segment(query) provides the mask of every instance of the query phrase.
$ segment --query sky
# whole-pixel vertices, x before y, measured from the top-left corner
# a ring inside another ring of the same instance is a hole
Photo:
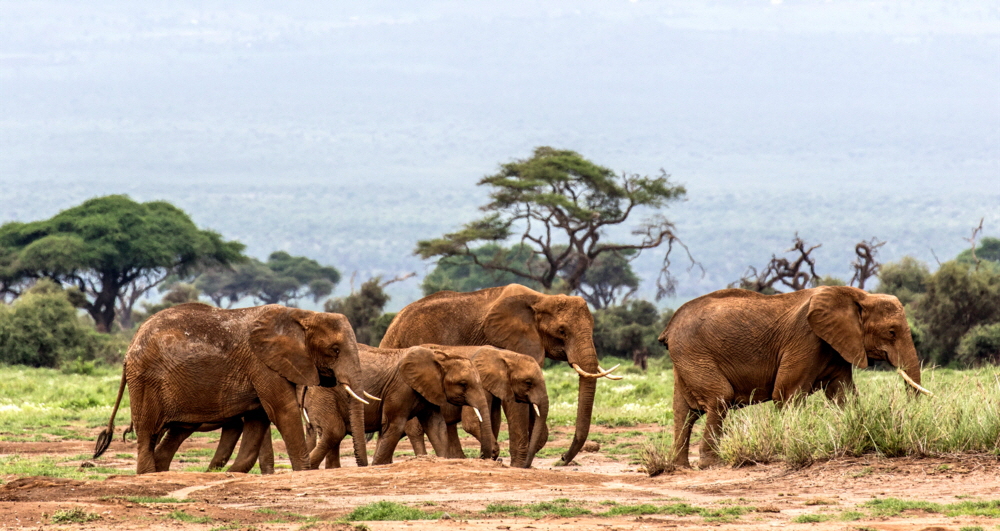
[[[45,0],[30,2],[0,1],[0,181],[17,201],[0,202],[0,221],[44,218],[94,195],[125,192],[143,200],[161,198],[179,202],[198,222],[245,240],[258,255],[280,247],[367,272],[396,270],[368,265],[365,256],[406,256],[399,268],[413,267],[411,230],[429,238],[469,221],[486,192],[475,188],[477,179],[542,144],[573,150],[616,171],[654,174],[663,168],[689,189],[689,200],[677,213],[697,217],[732,193],[735,218],[690,227],[696,237],[737,237],[740,226],[801,224],[777,204],[814,201],[793,214],[847,220],[858,217],[844,198],[888,198],[892,223],[882,238],[904,240],[906,227],[948,226],[947,239],[980,214],[996,221],[1000,190],[1000,9],[996,2],[799,1],[345,2],[72,2]],[[274,197],[266,211],[304,221],[292,228],[247,232],[256,203]],[[711,261],[763,261],[789,237],[766,235],[757,247]],[[408,219],[406,242],[380,239],[387,222],[372,212]],[[944,199],[943,212],[906,209],[907,199],[923,200],[930,196]],[[324,248],[321,242],[336,237],[350,250]],[[811,221],[826,241],[842,237]],[[968,214],[970,221],[953,219],[951,205]],[[211,211],[221,197],[232,211]],[[732,263],[719,278],[747,265]]]

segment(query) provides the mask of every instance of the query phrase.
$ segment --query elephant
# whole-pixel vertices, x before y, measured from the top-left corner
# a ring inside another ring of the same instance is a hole
[[[170,425],[156,447],[154,454],[157,461],[169,463],[180,445],[185,440],[195,431],[206,432],[222,428],[222,434],[216,451],[206,470],[211,471],[223,468],[230,458],[243,432],[248,433],[235,462],[227,471],[245,473],[251,470],[255,462],[259,461],[261,474],[274,474],[274,455],[270,433],[270,422],[262,408],[219,423],[204,423],[193,429],[184,425],[178,426]],[[259,447],[245,442],[255,440],[263,430],[263,437]]]
[[[621,378],[611,374],[618,366],[606,371],[600,367],[593,339],[594,318],[582,297],[543,294],[518,284],[504,286],[464,293],[441,291],[411,303],[398,313],[390,325],[380,345],[384,348],[402,348],[424,344],[484,346],[489,345],[531,356],[541,366],[545,358],[568,362],[580,375],[574,437],[560,464],[569,464],[582,447],[589,434],[597,377]],[[513,453],[519,449],[512,447],[511,466],[524,467],[528,462],[527,454]],[[527,405],[509,402],[507,408],[528,410],[529,419],[535,415]]]
[[[372,464],[391,464],[395,448],[403,435],[406,422],[413,417],[425,420],[445,406],[470,406],[481,412],[488,411],[489,405],[477,372],[468,357],[430,348],[386,349],[358,345],[364,386],[378,398],[364,408],[364,423],[358,424],[345,414],[350,400],[345,390],[338,388],[307,387],[303,400],[303,408],[318,439],[309,456],[309,465],[315,469],[326,458],[327,468],[339,467],[339,445],[349,428],[357,441],[356,432],[380,432]],[[493,439],[487,436],[481,443],[481,453],[487,457],[493,454]],[[445,449],[445,441],[437,438],[438,430],[430,430],[434,447]],[[488,416],[483,419],[484,429],[493,430]]]
[[[168,470],[180,433],[194,431],[205,423],[223,422],[259,410],[263,411],[244,433],[244,446],[259,450],[268,418],[275,423],[285,442],[293,470],[308,469],[306,446],[296,394],[296,385],[340,386],[357,399],[349,414],[360,424],[364,414],[359,360],[356,339],[347,318],[340,314],[315,312],[275,305],[226,310],[199,303],[188,303],[159,311],[141,326],[134,337],[125,356],[120,388],[107,428],[97,437],[94,456],[98,457],[108,448],[114,431],[114,419],[127,384],[129,392],[132,417],[138,444],[137,474]],[[356,430],[355,449],[359,466],[367,465],[363,429]],[[175,430],[169,445],[157,453],[156,445],[167,430]]]
[[[673,464],[690,468],[688,452],[692,425],[701,415],[706,415],[706,426],[701,449],[700,466],[709,467],[718,463],[717,446],[723,420],[728,409],[773,400],[779,407],[787,401],[803,399],[807,394],[822,389],[830,400],[842,405],[848,393],[856,393],[853,383],[852,368],[867,368],[870,360],[884,360],[896,368],[906,382],[920,391],[920,366],[902,305],[895,296],[872,294],[853,287],[840,286],[807,289],[784,294],[764,295],[743,289],[727,289],[714,292],[685,303],[675,313],[658,340],[668,349],[673,364],[674,378],[673,408],[674,424]]]
[[[481,442],[483,436],[490,436],[494,442],[494,452],[492,457],[496,458],[499,447],[496,442],[501,423],[500,414],[503,405],[511,403],[530,404],[535,412],[534,426],[530,426],[526,408],[519,408],[518,413],[510,409],[506,410],[510,445],[518,449],[510,453],[527,455],[525,468],[529,468],[537,451],[541,449],[547,440],[548,431],[546,425],[549,408],[549,402],[544,377],[540,367],[530,356],[488,346],[450,346],[424,345],[425,347],[439,349],[451,353],[466,355],[473,363],[480,377],[490,405],[489,415],[492,432],[486,431],[473,410],[468,407],[461,408],[460,414],[463,429]],[[448,457],[465,457],[456,433],[449,432],[447,437]],[[449,412],[441,408],[446,421],[451,422],[449,415],[454,416],[456,412]]]

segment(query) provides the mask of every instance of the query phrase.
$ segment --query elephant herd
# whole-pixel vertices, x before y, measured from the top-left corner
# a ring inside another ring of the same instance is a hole
[[[510,466],[528,467],[547,440],[548,397],[541,367],[545,358],[567,362],[580,375],[574,436],[560,463],[570,463],[588,439],[597,378],[621,379],[599,365],[593,338],[594,318],[582,297],[541,294],[518,284],[466,293],[440,292],[407,305],[393,320],[379,348],[358,344],[346,316],[271,305],[227,311],[198,303],[183,304],[157,313],[139,328],[126,354],[120,387],[108,427],[96,438],[95,459],[107,449],[113,437],[115,417],[126,387],[130,395],[132,426],[137,439],[137,473],[166,471],[180,444],[194,432],[222,428],[222,436],[209,468],[220,468],[229,460],[240,436],[244,440],[230,471],[246,472],[259,460],[262,472],[274,471],[269,427],[273,422],[283,438],[293,470],[340,466],[340,443],[350,433],[358,467],[369,463],[365,434],[379,433],[372,463],[390,463],[398,441],[408,435],[417,455],[425,453],[424,433],[440,457],[465,458],[457,430],[459,424],[480,442],[480,458],[496,459],[502,410],[508,422]],[[688,443],[693,423],[702,415],[708,416],[700,461],[703,467],[717,462],[716,445],[727,409],[768,400],[778,403],[822,389],[829,398],[841,404],[853,390],[852,367],[865,368],[870,360],[887,360],[915,388],[921,390],[919,366],[903,310],[897,299],[847,287],[824,287],[768,297],[743,290],[721,290],[681,305],[660,337],[674,364],[674,463],[688,467]]]

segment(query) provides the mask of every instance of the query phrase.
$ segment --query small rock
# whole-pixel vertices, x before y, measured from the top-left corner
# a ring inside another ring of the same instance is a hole
[[[443,513],[440,517],[439,519],[444,520],[451,520],[452,518],[452,516],[448,513]]]
[[[89,461],[85,461],[81,463],[80,468],[93,468],[96,466],[93,462]]]
[[[584,444],[581,451],[586,452],[598,452],[600,449],[600,444],[594,441],[587,440]]]

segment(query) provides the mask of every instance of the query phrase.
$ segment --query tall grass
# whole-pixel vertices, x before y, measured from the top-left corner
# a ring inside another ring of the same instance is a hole
[[[820,392],[797,404],[790,404],[780,411],[771,404],[757,405],[731,412],[725,424],[719,450],[723,460],[732,465],[783,460],[794,466],[806,465],[815,460],[872,453],[890,457],[969,452],[1000,453],[1000,368],[985,367],[980,369],[961,371],[942,369],[924,371],[923,384],[935,392],[936,397],[913,398],[895,373],[866,371],[857,374],[855,379],[859,394],[842,408],[829,403]]]

